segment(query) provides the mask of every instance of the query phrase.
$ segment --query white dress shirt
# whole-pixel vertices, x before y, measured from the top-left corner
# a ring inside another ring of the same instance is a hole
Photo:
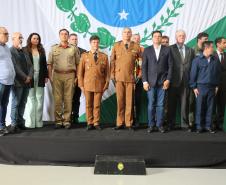
[[[217,50],[216,49],[220,62],[222,59],[221,60],[222,57],[221,52]]]
[[[157,60],[159,59],[160,49],[161,51],[161,45],[158,47],[153,46],[154,48]]]

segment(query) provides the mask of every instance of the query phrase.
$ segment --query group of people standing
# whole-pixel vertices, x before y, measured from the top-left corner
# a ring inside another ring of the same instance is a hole
[[[185,45],[186,35],[184,30],[176,30],[176,44],[169,46],[169,38],[157,30],[152,33],[153,45],[144,49],[140,44],[140,38],[139,34],[132,35],[132,29],[124,28],[122,32],[122,40],[115,43],[111,51],[110,62],[107,55],[99,50],[100,37],[94,35],[90,37],[90,52],[78,47],[78,38],[76,34],[69,34],[68,29],[61,29],[59,33],[60,43],[52,46],[47,59],[44,48],[41,43],[41,37],[37,32],[29,35],[26,46],[22,47],[23,36],[20,32],[13,33],[12,39],[13,45],[10,49],[7,45],[9,35],[6,28],[0,27],[0,113],[0,135],[17,132],[22,129],[39,127],[43,126],[42,118],[45,84],[50,80],[54,99],[55,129],[65,128],[70,129],[72,122],[78,122],[78,116],[81,92],[85,95],[86,103],[87,130],[101,130],[100,121],[100,112],[102,95],[108,88],[111,79],[115,87],[117,102],[117,114],[115,130],[125,129],[134,130],[134,125],[140,113],[140,100],[139,96],[143,89],[147,92],[148,104],[148,132],[151,133],[157,130],[162,133],[176,129],[176,109],[180,107],[181,127],[191,132],[195,130],[199,133],[206,131],[214,134],[216,129],[222,129],[223,125],[226,96],[226,62],[225,58],[226,40],[223,36],[215,39],[216,51],[214,51],[214,43],[208,40],[208,33],[200,33],[197,37],[197,46],[193,49]],[[11,124],[6,127],[5,120],[10,91],[12,94],[11,117]]]
[[[33,33],[28,37],[26,46],[22,48],[23,37],[21,33],[17,32],[13,33],[12,38],[12,47],[8,48],[6,44],[8,41],[9,34],[6,28],[0,26],[0,68],[1,72],[0,83],[0,99],[1,103],[0,110],[0,135],[4,135],[10,133],[14,133],[24,129],[29,128],[42,127],[43,125],[42,117],[44,96],[44,90],[45,84],[48,80],[48,75],[45,51],[41,43],[41,39],[39,34]],[[11,124],[7,127],[5,121],[9,99],[10,91],[12,94],[11,113],[10,114],[11,120]]]
[[[209,34],[202,32],[197,35],[197,44],[193,49],[185,45],[186,35],[185,30],[177,30],[175,35],[176,43],[170,46],[166,43],[169,43],[169,38],[166,36],[162,36],[161,32],[157,31],[153,31],[153,45],[145,49],[143,55],[142,70],[143,88],[147,91],[148,99],[148,132],[154,132],[157,125],[158,130],[163,133],[169,130],[173,130],[178,128],[183,128],[190,132],[196,131],[198,133],[206,132],[214,133],[218,130],[223,130],[223,125],[224,119],[226,91],[225,92],[226,78],[226,67],[225,60],[226,54],[224,51],[226,48],[226,39],[223,37],[216,38],[215,43],[212,41],[208,41]],[[180,126],[176,125],[176,113],[179,108],[180,122]],[[214,51],[214,43],[216,47],[216,51]]]
[[[115,130],[126,128],[130,130],[134,130],[133,124],[138,121],[138,117],[140,112],[140,94],[143,89],[147,92],[148,106],[148,127],[147,131],[151,133],[157,130],[162,133],[171,130],[182,128],[190,132],[196,131],[197,133],[201,133],[205,131],[212,133],[223,129],[226,94],[225,88],[226,82],[226,68],[225,59],[226,39],[223,37],[218,37],[215,41],[216,51],[214,51],[214,41],[208,41],[209,34],[203,32],[198,34],[197,39],[197,44],[193,49],[185,45],[186,35],[185,30],[177,30],[175,35],[176,43],[169,47],[169,38],[162,35],[161,31],[152,31],[152,37],[153,45],[144,49],[139,44],[139,35],[135,34],[133,36],[130,28],[124,28],[122,35],[122,41],[116,42],[112,50],[111,59],[111,79],[115,82],[117,102],[117,117]],[[176,113],[179,108],[180,119],[181,118],[179,127],[176,123]],[[134,67],[136,72],[140,66],[139,72],[134,79]],[[136,119],[134,119],[134,102],[136,106]],[[133,99],[135,91],[135,101]],[[138,61],[139,65],[135,65]]]

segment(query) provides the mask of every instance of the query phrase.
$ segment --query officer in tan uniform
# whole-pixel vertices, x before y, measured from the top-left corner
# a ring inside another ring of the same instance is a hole
[[[98,52],[99,44],[99,37],[94,35],[95,36],[91,36],[90,40],[91,50],[82,54],[79,66],[78,75],[78,84],[82,91],[85,95],[86,101],[86,110],[87,126],[87,130],[98,129],[96,130],[101,130],[101,127],[99,126],[100,114],[101,99],[104,92],[108,87],[110,75],[109,74],[109,66],[108,59],[107,55],[99,51]]]
[[[140,56],[140,49],[139,45],[131,41],[132,32],[130,28],[124,28],[122,35],[122,41],[116,42],[112,50],[111,59],[111,78],[115,83],[116,88],[117,104],[117,124],[114,130],[124,129],[124,123],[126,127],[131,130],[134,128],[132,127],[133,121],[133,109],[134,89],[134,85],[135,81],[134,76],[135,66],[135,62]]]
[[[52,46],[48,59],[48,66],[49,78],[52,83],[54,100],[55,104],[55,124],[56,122],[55,128],[60,128],[64,126],[65,128],[69,129],[71,125],[72,100],[73,96],[74,86],[77,80],[76,77],[76,66],[79,62],[79,53],[77,48],[69,44],[68,43],[69,31],[65,29],[59,30],[60,44],[55,44],[57,45]]]

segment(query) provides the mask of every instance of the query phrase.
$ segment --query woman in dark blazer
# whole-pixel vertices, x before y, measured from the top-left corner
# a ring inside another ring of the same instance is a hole
[[[27,101],[25,112],[25,116],[24,116],[26,120],[24,125],[28,128],[33,128],[37,127],[39,128],[43,126],[42,116],[43,114],[44,92],[45,83],[49,82],[48,81],[48,75],[46,58],[45,51],[41,43],[41,38],[39,34],[37,33],[33,33],[31,34],[30,34],[27,40],[26,50],[28,53],[33,65],[34,69],[34,74],[32,80],[31,87],[29,91],[29,95]]]

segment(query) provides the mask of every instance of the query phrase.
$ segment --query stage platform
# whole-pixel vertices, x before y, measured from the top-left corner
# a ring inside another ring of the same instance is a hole
[[[63,129],[55,130],[53,125],[48,125],[43,128],[27,130],[17,134],[0,137],[0,163],[5,164],[38,165],[59,165],[82,166],[90,166],[94,165],[95,155],[136,155],[144,157],[145,160],[148,167],[196,167],[219,168],[226,168],[226,132],[219,132],[215,134],[203,133],[204,134],[190,133],[180,130],[162,134],[157,132],[149,134],[145,129],[141,129],[134,131],[123,130],[117,131],[112,130],[112,128],[106,128],[101,131],[86,131],[85,127],[76,127],[69,130]]]

